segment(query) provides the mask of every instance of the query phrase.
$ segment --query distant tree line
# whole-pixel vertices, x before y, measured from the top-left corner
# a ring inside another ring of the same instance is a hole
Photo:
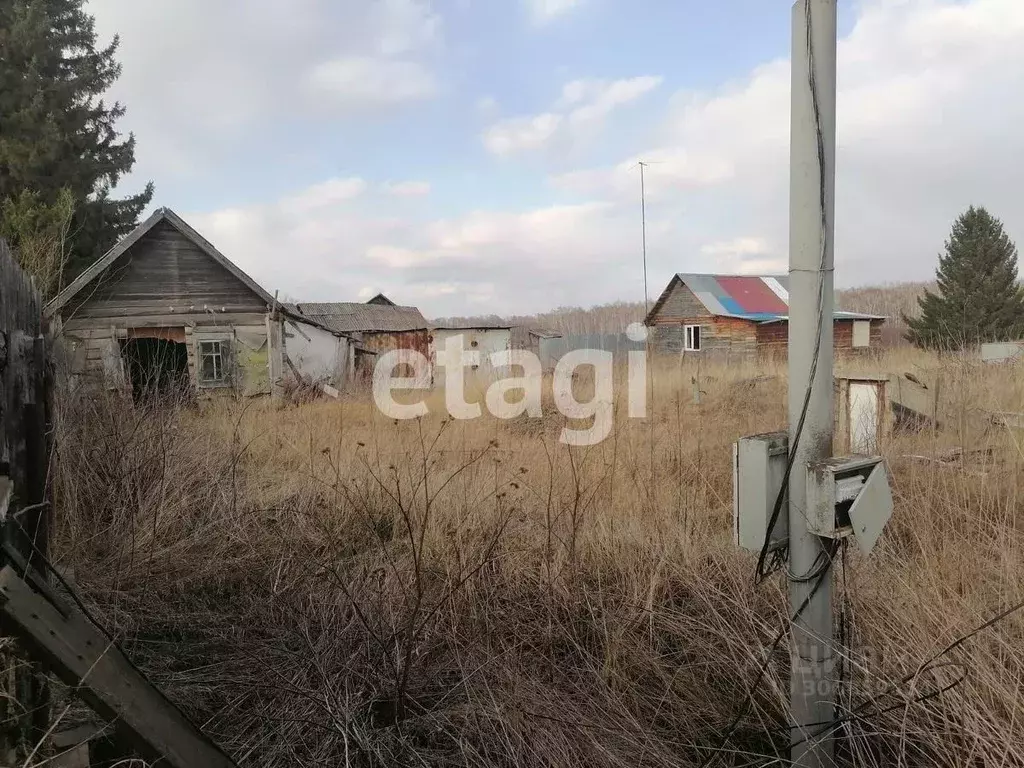
[[[512,315],[508,316],[488,315],[459,317],[455,316],[438,318],[433,321],[440,326],[455,326],[479,324],[508,324],[556,331],[564,335],[572,335],[602,333],[622,333],[630,323],[644,320],[644,302],[628,302],[620,301],[586,308],[576,307],[560,307],[547,312],[531,315]]]
[[[567,335],[624,333],[629,323],[642,321],[645,314],[644,302],[619,302],[588,307],[562,307],[545,313],[507,316],[490,315],[436,318],[434,322],[441,326],[503,323],[548,329]],[[888,318],[886,336],[890,343],[901,343],[907,328],[904,316],[916,316],[919,299],[933,283],[906,282],[836,291],[836,305],[842,309],[881,315]]]
[[[1016,246],[1006,233],[1003,224],[984,208],[971,206],[954,223],[933,282],[906,282],[836,291],[836,306],[841,309],[880,315],[888,319],[882,336],[889,345],[911,343],[924,348],[944,350],[965,348],[985,342],[1024,339],[1024,290],[1019,283]],[[645,314],[643,302],[616,302],[588,308],[564,307],[536,315],[501,317],[497,315],[441,318],[436,321],[439,325],[467,325],[477,323],[505,323],[550,329],[566,335],[605,333],[622,333],[631,322],[641,321]]]

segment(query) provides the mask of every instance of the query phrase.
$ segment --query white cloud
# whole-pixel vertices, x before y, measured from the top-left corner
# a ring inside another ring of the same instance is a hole
[[[414,266],[422,260],[419,253],[411,249],[385,245],[373,245],[366,249],[366,255],[369,260],[380,263],[390,268],[397,269],[402,269]]]
[[[185,216],[200,232],[264,286],[306,300],[352,300],[363,286],[377,286],[398,302],[422,302],[423,311],[437,316],[466,310],[466,303],[482,303],[487,311],[514,312],[525,307],[533,296],[535,310],[543,309],[549,302],[568,303],[574,299],[582,270],[604,273],[615,272],[620,254],[633,246],[631,233],[618,221],[619,213],[609,203],[595,202],[537,208],[518,213],[482,210],[414,226],[381,210],[378,199],[363,198],[360,180],[347,179],[326,181],[272,203]]]
[[[400,182],[389,182],[384,185],[384,190],[389,194],[396,197],[422,197],[430,194],[432,188],[430,183],[426,181],[408,180]]]
[[[433,75],[419,62],[398,59],[345,56],[316,65],[309,74],[308,83],[315,91],[329,97],[336,108],[351,109],[385,107],[430,98],[438,89]]]
[[[740,237],[731,240],[709,243],[701,247],[700,252],[709,262],[708,271],[724,273],[749,274],[773,274],[786,273],[788,266],[786,256],[775,249],[762,237]]]
[[[429,316],[486,312],[510,313],[642,297],[638,159],[646,160],[648,267],[652,295],[677,271],[777,272],[786,268],[788,217],[789,66],[782,60],[762,64],[742,78],[705,92],[677,92],[648,133],[626,137],[610,167],[580,168],[552,179],[561,204],[541,203],[518,211],[465,209],[423,224],[387,210],[387,197],[367,197],[353,180],[341,179],[263,206],[230,208],[189,219],[213,242],[271,290],[278,287],[304,299],[348,299],[369,285],[404,303],[418,303]],[[863,0],[856,24],[840,43],[837,178],[837,285],[929,277],[953,218],[969,204],[984,204],[1005,222],[1010,233],[1024,248],[1024,223],[1016,158],[1024,157],[1024,101],[1013,97],[1024,82],[1024,4],[1015,0]],[[566,86],[538,125],[530,121],[490,134],[491,151],[510,153],[523,146],[551,147],[572,134],[574,112],[590,106],[599,124],[603,104],[619,104],[632,92],[574,80]]]
[[[525,0],[528,11],[533,21],[538,24],[546,24],[556,19],[564,16],[584,5],[585,0]]]
[[[312,186],[295,195],[284,198],[279,204],[282,210],[292,215],[302,216],[312,214],[358,197],[366,191],[367,183],[361,178],[352,177],[331,179]]]
[[[116,33],[122,41],[117,57],[124,69],[107,97],[120,100],[128,109],[118,129],[135,132],[138,139],[136,175],[141,178],[203,171],[240,143],[238,139],[263,132],[270,121],[328,115],[340,118],[367,107],[393,107],[428,97],[438,89],[431,62],[442,46],[442,22],[427,0],[383,0],[337,3],[326,0],[281,3],[276,0],[176,0],[172,3],[148,3],[135,0],[88,0],[87,11],[95,15],[99,43],[106,44]]]
[[[563,87],[562,103],[573,108],[568,113],[568,120],[576,124],[602,120],[618,107],[628,104],[658,87],[662,81],[662,77],[648,76],[642,76],[611,81],[588,79],[573,80]]]
[[[538,150],[549,146],[560,134],[568,141],[579,139],[581,135],[597,130],[615,109],[630,103],[656,88],[663,79],[652,75],[610,81],[589,79],[574,80],[564,85],[560,98],[551,111],[535,115],[505,119],[490,126],[483,134],[484,145],[492,154],[503,155]]]
[[[836,248],[838,285],[928,277],[953,218],[971,203],[987,205],[1021,239],[1024,235],[1024,216],[1019,211],[1015,165],[1008,158],[1024,157],[1024,136],[1017,128],[1024,120],[1024,102],[1009,97],[1024,85],[1024,4],[1015,0],[865,0],[853,29],[839,44]],[[665,121],[643,144],[626,150],[623,161],[612,167],[576,170],[551,177],[555,189],[587,196],[609,196],[627,205],[638,197],[637,160],[650,161],[645,177],[650,211],[669,204],[683,211],[691,233],[715,247],[697,260],[687,256],[691,268],[714,270],[721,243],[743,244],[742,233],[751,232],[780,247],[759,263],[760,255],[734,253],[736,269],[775,264],[788,239],[789,62],[781,59],[756,68],[748,77],[710,92],[680,92],[673,97]],[[670,258],[654,258],[656,274],[678,272],[679,250]]]
[[[484,146],[493,154],[506,155],[521,151],[537,150],[545,146],[555,135],[562,123],[563,117],[557,114],[546,113],[530,117],[514,118],[502,121],[488,128],[483,135]]]
[[[400,56],[415,52],[431,45],[439,39],[441,32],[441,19],[431,8],[430,4],[417,0],[381,0],[370,5],[370,12],[375,28],[381,30],[377,43],[378,52],[385,56]]]
[[[598,242],[587,234],[586,227],[614,212],[610,204],[603,202],[593,202],[573,205],[550,206],[519,213],[477,211],[458,218],[435,222],[427,228],[428,239],[439,252],[471,258],[486,252],[500,251],[505,248],[526,250],[544,259],[555,255],[564,263],[574,263],[584,255],[573,252],[586,245],[588,252]]]

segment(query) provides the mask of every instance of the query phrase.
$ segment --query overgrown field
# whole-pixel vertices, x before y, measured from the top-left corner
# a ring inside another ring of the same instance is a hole
[[[569,448],[557,442],[563,419],[552,409],[541,419],[452,421],[437,413],[415,421],[387,421],[369,401],[319,402],[279,409],[265,402],[234,402],[194,409],[131,409],[91,397],[67,402],[62,412],[55,480],[59,561],[132,658],[244,766],[647,766],[779,764],[786,754],[787,644],[766,654],[788,619],[782,575],[754,585],[755,558],[731,543],[731,442],[741,435],[782,428],[786,419],[784,370],[670,368],[656,372],[653,419],[626,419],[624,401],[611,437],[592,448]],[[873,556],[866,559],[849,546],[836,564],[836,631],[850,648],[842,668],[840,758],[847,765],[1024,765],[1024,616],[1016,612],[957,645],[956,640],[1024,598],[1024,435],[1002,427],[982,429],[977,409],[1024,411],[1023,372],[905,356],[866,364],[873,370],[907,371],[928,382],[941,372],[945,430],[896,435],[885,447],[893,477],[896,513]],[[764,662],[767,673],[747,699]],[[746,710],[727,743],[722,736]]]

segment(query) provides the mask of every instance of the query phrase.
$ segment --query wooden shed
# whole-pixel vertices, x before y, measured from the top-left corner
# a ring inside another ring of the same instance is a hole
[[[738,360],[754,360],[786,357],[788,345],[788,276],[739,276],[681,273],[673,277],[645,318],[645,324],[650,330],[649,345],[658,354],[717,356]],[[836,310],[833,315],[834,343],[837,354],[862,354],[880,347],[883,318],[879,316]]]

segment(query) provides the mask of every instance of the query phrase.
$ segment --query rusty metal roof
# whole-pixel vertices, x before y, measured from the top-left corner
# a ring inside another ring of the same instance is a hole
[[[357,302],[335,302],[329,303],[301,302],[287,305],[289,310],[323,325],[329,329],[342,333],[363,332],[402,332],[427,329],[430,325],[417,308],[404,306],[390,306]]]

